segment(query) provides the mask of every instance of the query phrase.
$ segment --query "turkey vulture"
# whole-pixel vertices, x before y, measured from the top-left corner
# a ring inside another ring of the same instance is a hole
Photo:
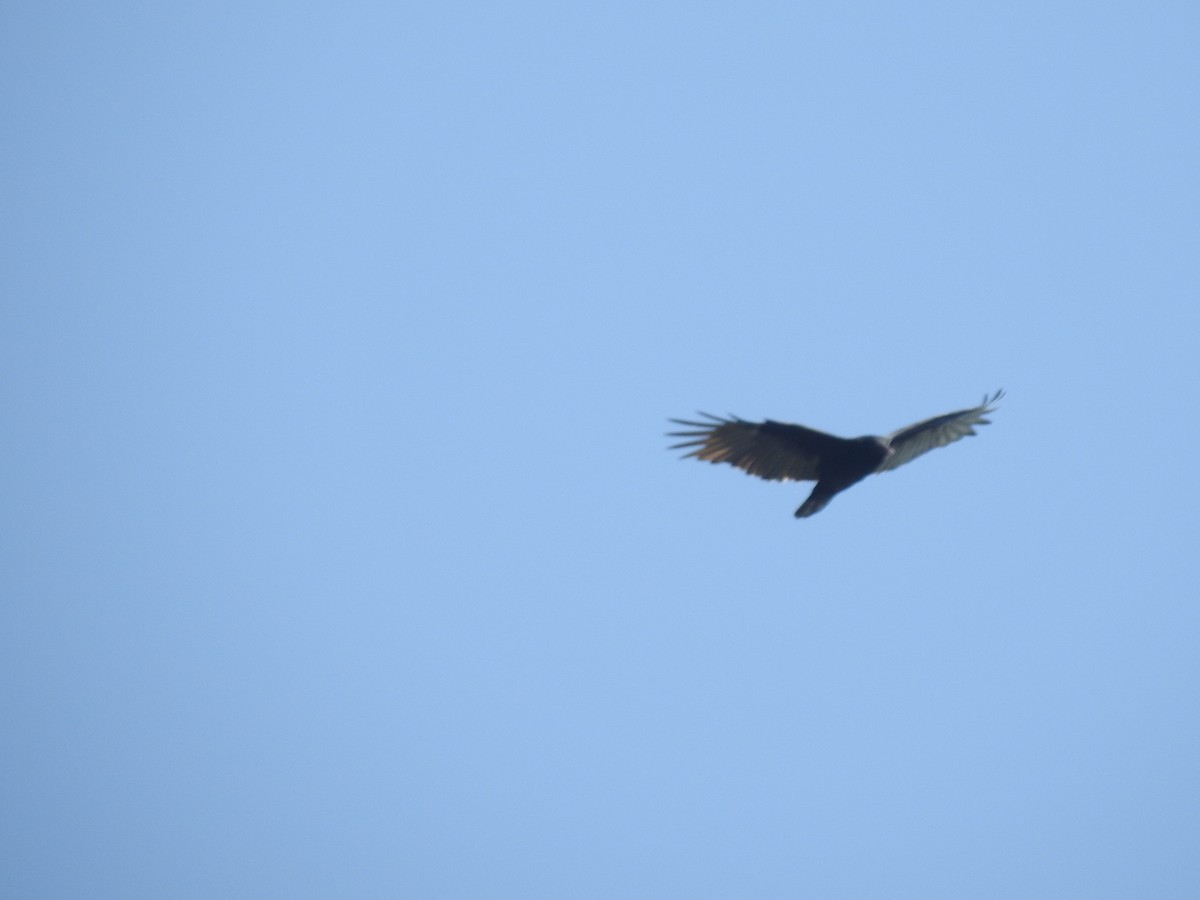
[[[688,438],[669,449],[694,448],[684,456],[714,463],[726,462],[766,480],[816,481],[809,498],[795,511],[795,517],[808,517],[822,510],[835,495],[873,473],[892,470],[933,449],[975,434],[974,425],[990,424],[985,416],[994,411],[994,404],[1005,395],[1002,390],[984,398],[979,406],[933,417],[895,431],[884,437],[866,436],[848,440],[802,426],[771,421],[753,423],[734,417],[726,419],[700,412],[709,422],[697,422],[674,419],[670,421],[699,430],[674,432],[668,436]]]

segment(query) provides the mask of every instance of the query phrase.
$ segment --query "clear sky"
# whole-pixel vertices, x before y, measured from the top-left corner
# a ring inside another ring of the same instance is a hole
[[[7,3],[0,15],[0,293],[0,897],[17,898],[1173,898],[1200,897],[1200,426],[1200,7],[1182,2],[842,3],[197,3]],[[970,405],[1001,386],[1009,393],[981,434],[849,490],[812,520],[791,517],[809,486],[765,482],[667,453],[666,418],[702,411],[797,422],[853,437]]]

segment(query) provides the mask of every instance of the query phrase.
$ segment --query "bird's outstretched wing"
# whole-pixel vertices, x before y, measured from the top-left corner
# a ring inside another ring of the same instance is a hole
[[[983,401],[979,406],[938,416],[907,426],[888,435],[885,440],[893,451],[878,468],[879,473],[896,468],[933,449],[951,444],[965,436],[976,434],[973,426],[991,424],[985,416],[994,411],[994,404],[1005,395],[1000,389],[989,398],[985,395]]]
[[[735,417],[722,418],[705,413],[698,413],[711,421],[701,422],[672,419],[676,423],[696,430],[673,432],[668,436],[689,438],[670,449],[696,448],[684,455],[713,463],[727,463],[766,480],[818,480],[821,458],[836,453],[847,442],[841,438],[801,426],[768,421],[755,424]]]

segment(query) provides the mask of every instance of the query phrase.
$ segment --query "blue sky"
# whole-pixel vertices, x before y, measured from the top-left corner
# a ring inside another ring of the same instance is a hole
[[[1185,3],[183,4],[8,4],[0,18],[3,107],[0,542],[0,894],[7,897],[822,898],[1195,897],[1200,890],[1200,588],[1196,405],[1200,223],[1200,13]],[[882,432],[965,405],[1002,386],[1009,394],[981,434],[854,488],[809,521],[791,517],[808,486],[768,483],[666,453],[666,418],[703,411],[793,421],[847,435]]]

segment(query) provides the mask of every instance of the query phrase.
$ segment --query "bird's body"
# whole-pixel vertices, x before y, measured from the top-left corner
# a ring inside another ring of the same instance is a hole
[[[882,437],[872,436],[846,439],[802,426],[771,421],[753,423],[733,417],[726,419],[701,413],[710,422],[672,421],[699,430],[671,433],[689,439],[671,448],[695,448],[685,455],[714,463],[725,462],[766,480],[811,480],[817,482],[808,498],[796,511],[796,517],[808,517],[822,510],[834,496],[871,474],[893,469],[932,449],[946,445],[974,433],[974,426],[990,423],[984,416],[994,410],[993,404],[1004,395],[1000,390],[976,407],[926,419]]]

